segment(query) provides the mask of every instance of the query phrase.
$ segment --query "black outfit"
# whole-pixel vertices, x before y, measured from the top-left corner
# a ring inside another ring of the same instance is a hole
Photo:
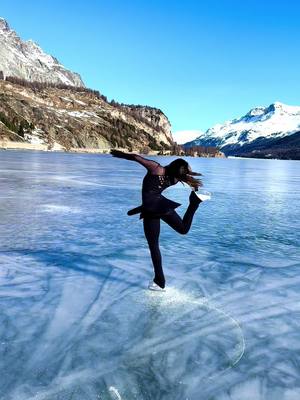
[[[159,175],[157,171],[163,167],[156,161],[146,159],[136,154],[125,155],[131,159],[140,163],[148,170],[143,180],[142,187],[142,204],[134,209],[128,211],[127,215],[132,215],[140,212],[140,219],[144,218],[145,215],[149,215],[159,217],[180,206],[181,204],[164,197],[161,192],[168,187],[177,183],[173,177],[166,175]]]
[[[188,233],[191,226],[194,214],[198,207],[197,205],[190,203],[184,215],[183,219],[177,214],[175,210],[172,210],[165,214],[159,217],[152,217],[147,214],[144,218],[144,231],[146,239],[147,239],[154,268],[155,274],[154,282],[158,284],[160,287],[164,288],[165,284],[165,280],[162,265],[161,255],[159,247],[160,219],[161,219],[165,222],[171,227],[179,233],[184,234]],[[191,193],[196,196],[194,192]]]
[[[144,232],[148,243],[155,273],[154,282],[161,287],[165,287],[165,280],[162,265],[161,253],[159,248],[160,218],[171,227],[178,232],[185,235],[189,230],[191,226],[194,214],[198,207],[201,201],[196,194],[192,191],[190,195],[190,203],[182,219],[175,210],[180,204],[165,197],[160,193],[168,187],[177,183],[174,177],[168,175],[168,170],[165,166],[166,175],[155,175],[156,172],[161,165],[153,160],[149,160],[135,154],[127,154],[115,151],[115,156],[136,161],[143,165],[148,170],[143,180],[142,191],[142,205],[128,211],[128,215],[140,213],[140,219],[143,219]]]

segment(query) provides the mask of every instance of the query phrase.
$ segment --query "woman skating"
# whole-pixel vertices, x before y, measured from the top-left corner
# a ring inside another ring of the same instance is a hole
[[[169,164],[164,167],[155,161],[147,159],[137,154],[126,153],[116,150],[111,150],[112,156],[138,162],[148,170],[143,180],[142,191],[142,204],[128,212],[129,216],[140,212],[140,219],[143,218],[144,233],[148,243],[155,273],[154,279],[149,284],[149,289],[158,291],[165,290],[165,279],[162,266],[162,260],[159,246],[160,218],[180,234],[186,234],[190,229],[195,212],[202,201],[206,199],[205,195],[195,193],[202,184],[200,179],[193,178],[193,175],[202,175],[199,173],[193,172],[188,163],[183,158],[177,158]],[[182,219],[174,209],[182,204],[173,201],[165,197],[160,193],[168,187],[174,185],[180,181],[184,182],[191,186],[192,190],[189,197],[189,205]]]

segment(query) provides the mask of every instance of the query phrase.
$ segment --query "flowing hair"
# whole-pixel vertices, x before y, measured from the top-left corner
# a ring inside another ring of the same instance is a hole
[[[183,185],[183,182],[187,184],[191,187],[195,188],[197,192],[198,188],[203,186],[202,180],[200,179],[195,178],[192,176],[199,176],[203,174],[197,172],[193,172],[189,166],[189,165],[185,160],[181,158],[177,158],[177,159],[173,161],[165,167],[167,171],[167,174],[177,178]]]

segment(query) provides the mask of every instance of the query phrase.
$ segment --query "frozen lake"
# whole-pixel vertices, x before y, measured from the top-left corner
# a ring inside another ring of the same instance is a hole
[[[137,163],[102,155],[1,151],[0,159],[0,398],[4,400],[283,400],[300,400],[300,161],[186,158],[194,170],[204,173],[205,189],[212,193],[212,201],[199,205],[190,233],[181,236],[162,222],[160,240],[168,291],[164,293],[152,293],[145,288],[152,277],[152,264],[139,215],[127,217],[127,210],[140,204],[142,180],[146,170]],[[178,184],[163,193],[183,205],[177,210],[182,216],[188,204],[189,189]],[[177,157],[150,157],[165,165]]]

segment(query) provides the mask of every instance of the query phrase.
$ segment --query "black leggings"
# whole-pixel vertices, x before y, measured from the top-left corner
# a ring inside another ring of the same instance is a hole
[[[186,234],[190,229],[194,215],[199,205],[194,205],[190,204],[187,209],[182,219],[175,210],[173,210],[163,216],[159,217],[152,217],[148,215],[144,215],[143,223],[145,235],[148,243],[153,264],[155,273],[154,282],[164,289],[165,286],[165,279],[162,266],[162,260],[160,251],[159,246],[160,222],[160,218],[176,231],[181,234]]]

